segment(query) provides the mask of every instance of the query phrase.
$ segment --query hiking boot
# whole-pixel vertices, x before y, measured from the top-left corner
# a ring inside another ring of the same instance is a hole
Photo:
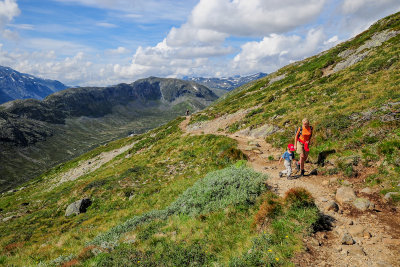
[[[305,174],[305,170],[301,170],[300,176],[304,176]]]

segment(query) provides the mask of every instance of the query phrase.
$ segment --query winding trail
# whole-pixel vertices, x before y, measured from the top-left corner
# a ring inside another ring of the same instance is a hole
[[[295,257],[296,266],[374,266],[378,267],[385,266],[400,266],[400,219],[396,210],[389,211],[381,208],[369,211],[361,212],[347,206],[339,208],[339,212],[330,211],[326,209],[330,201],[335,201],[335,194],[339,184],[335,179],[339,176],[323,176],[319,175],[307,176],[296,179],[279,178],[279,171],[284,169],[283,165],[278,164],[277,158],[284,152],[274,148],[263,139],[237,134],[228,134],[222,130],[232,123],[239,120],[241,116],[228,116],[223,119],[219,118],[196,127],[191,127],[189,124],[191,116],[187,116],[180,126],[185,135],[193,135],[212,134],[226,136],[237,141],[238,147],[248,158],[252,168],[269,176],[267,183],[270,188],[282,197],[288,189],[296,187],[302,187],[308,190],[313,196],[318,207],[333,223],[333,231],[317,232],[305,240],[307,250]],[[355,245],[342,245],[342,237],[344,233],[350,233],[355,241]],[[368,197],[373,197],[375,202],[381,199],[377,193]],[[312,164],[306,164],[306,172],[313,168]],[[273,156],[275,160],[270,160],[268,156]],[[367,196],[358,193],[357,195]]]

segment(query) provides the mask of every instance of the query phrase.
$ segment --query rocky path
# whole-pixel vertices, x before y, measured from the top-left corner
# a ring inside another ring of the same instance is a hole
[[[400,220],[396,209],[387,208],[377,193],[360,193],[356,185],[348,184],[347,188],[365,198],[376,202],[376,208],[363,211],[358,210],[351,205],[344,203],[343,199],[347,196],[336,196],[337,189],[341,187],[338,176],[307,176],[296,179],[279,178],[279,171],[284,169],[283,164],[279,165],[277,159],[283,152],[266,143],[263,138],[255,138],[250,136],[234,134],[228,134],[220,130],[241,118],[239,115],[216,119],[199,127],[189,127],[190,117],[188,117],[181,123],[180,127],[184,133],[192,135],[209,134],[223,135],[238,141],[238,148],[246,154],[252,167],[259,172],[266,173],[269,177],[267,183],[271,189],[281,196],[289,189],[295,187],[302,187],[308,190],[313,196],[320,211],[325,214],[326,221],[332,223],[332,231],[317,232],[305,240],[306,246],[306,252],[300,254],[295,257],[296,266],[400,266]],[[310,171],[315,166],[306,163],[306,171]]]

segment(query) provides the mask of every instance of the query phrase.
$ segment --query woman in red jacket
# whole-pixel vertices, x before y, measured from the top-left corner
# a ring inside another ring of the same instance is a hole
[[[300,154],[300,160],[301,176],[305,175],[304,174],[304,164],[307,159],[309,152],[309,143],[311,139],[313,131],[313,127],[309,125],[309,120],[305,117],[302,121],[302,127],[301,127],[297,130],[294,142],[295,149],[298,154]]]

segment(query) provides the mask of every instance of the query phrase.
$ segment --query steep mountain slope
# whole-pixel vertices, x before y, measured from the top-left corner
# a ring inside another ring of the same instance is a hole
[[[268,74],[260,72],[252,75],[244,76],[237,76],[225,78],[214,78],[192,77],[185,77],[184,80],[187,80],[196,82],[205,86],[211,89],[220,89],[230,91],[235,89],[236,88],[253,81],[264,77]]]
[[[3,194],[0,200],[1,217],[0,232],[2,251],[0,262],[6,265],[91,266],[252,266],[324,266],[396,266],[400,260],[398,250],[400,239],[398,210],[400,134],[399,130],[400,82],[400,12],[376,23],[367,31],[349,41],[321,54],[287,66],[265,78],[237,89],[208,108],[185,119],[179,118],[147,133],[111,142],[47,172],[15,191]],[[307,172],[316,169],[318,175],[288,180],[278,177],[279,167],[277,160],[287,143],[292,141],[295,130],[303,118],[308,116],[315,130]],[[66,217],[65,212],[70,203],[89,197],[92,202],[85,213]],[[340,191],[351,192],[346,200],[340,197]]]
[[[58,91],[63,90],[68,87],[58,81],[38,78],[28,74],[24,74],[16,71],[8,67],[0,66],[0,104],[9,101],[17,99],[25,99],[27,98],[42,99],[51,94]]]
[[[398,185],[398,163],[395,159],[398,155],[400,103],[399,44],[399,13],[375,23],[369,30],[352,39],[316,56],[287,66],[253,84],[243,86],[221,99],[211,108],[197,114],[192,119],[193,128],[207,128],[207,120],[231,116],[236,117],[222,128],[230,133],[256,135],[261,130],[267,141],[279,148],[293,142],[295,130],[301,125],[302,118],[308,117],[315,130],[311,153],[312,160],[317,161],[318,154],[323,151],[336,150],[328,158],[334,169],[329,171],[342,173],[349,177],[362,177],[372,184],[383,183],[387,188]],[[373,166],[378,167],[377,173],[364,176],[365,171],[362,166],[369,167]],[[328,171],[322,167],[321,171]]]
[[[32,99],[11,101],[0,106],[0,142],[2,149],[0,153],[0,160],[1,192],[39,174],[49,167],[83,153],[107,141],[133,134],[140,133],[164,123],[178,115],[183,115],[187,108],[192,111],[201,109],[218,98],[209,89],[199,84],[173,79],[151,78],[139,80],[131,84],[120,84],[115,86],[103,88],[73,88],[58,92],[47,97],[42,101]]]

